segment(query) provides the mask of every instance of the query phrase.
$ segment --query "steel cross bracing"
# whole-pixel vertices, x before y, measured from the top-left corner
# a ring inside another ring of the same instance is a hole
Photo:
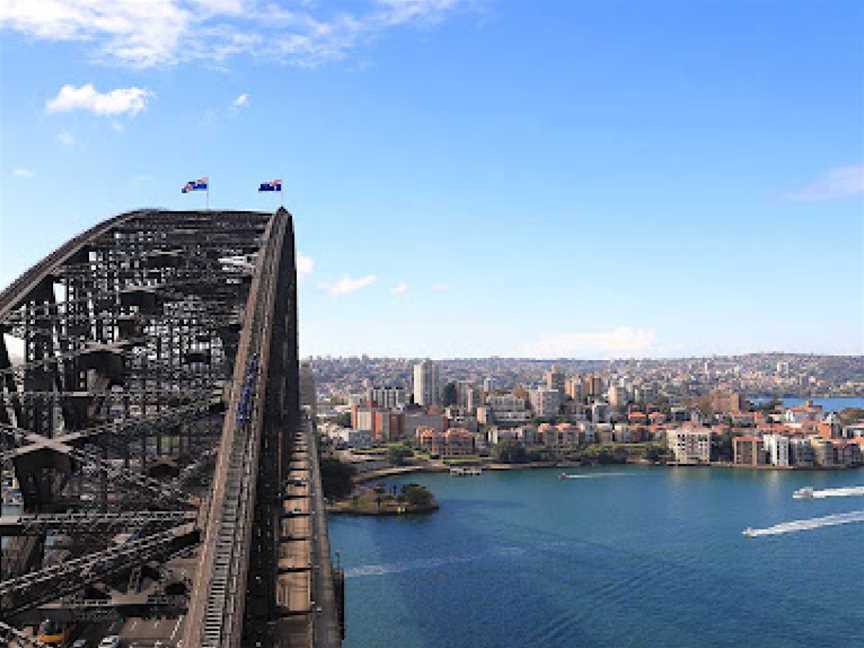
[[[119,572],[128,571],[131,565],[139,564],[181,553],[198,542],[198,531],[192,524],[153,534],[139,540],[130,540],[121,545],[112,546],[102,551],[85,556],[0,582],[0,600],[4,601],[3,613],[7,616],[22,612],[47,601],[51,601],[80,590],[87,585],[107,578]]]
[[[74,512],[55,514],[4,516],[0,518],[0,536],[27,535],[37,536],[49,532],[60,533],[68,535],[110,535],[133,529],[149,527],[170,527],[196,522],[197,513],[193,511],[129,511],[117,513],[82,513]]]
[[[9,535],[0,569],[0,618],[13,621],[19,613],[81,590],[87,584],[112,581],[143,563],[163,562],[195,546],[200,535],[198,522],[206,518],[210,493],[205,471],[213,461],[223,428],[223,410],[233,391],[231,379],[242,330],[251,326],[252,313],[246,313],[252,267],[273,216],[254,212],[172,212],[146,210],[120,215],[79,235],[47,256],[0,294],[0,352],[0,458],[11,464],[23,498],[23,514],[0,518],[0,532]],[[60,533],[73,538],[79,548],[60,565],[40,565],[46,537]],[[122,530],[145,534],[92,552],[92,536],[109,536]],[[4,475],[4,496],[8,494],[10,475]],[[126,497],[130,487],[139,499]]]
[[[0,639],[8,646],[16,645],[20,648],[50,648],[49,646],[33,637],[22,632],[16,628],[0,621]]]

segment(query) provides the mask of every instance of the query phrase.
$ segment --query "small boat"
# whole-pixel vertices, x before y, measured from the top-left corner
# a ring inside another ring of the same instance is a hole
[[[814,491],[813,487],[803,487],[793,492],[793,498],[798,499],[812,499],[814,496]]]
[[[559,474],[559,478],[560,480],[564,480],[568,478],[568,476],[567,474],[562,472],[562,473]]]
[[[749,538],[755,537],[755,532],[752,527],[747,527],[743,532],[742,530],[742,535]]]

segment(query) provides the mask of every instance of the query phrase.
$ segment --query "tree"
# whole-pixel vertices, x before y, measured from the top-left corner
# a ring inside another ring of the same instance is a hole
[[[350,412],[344,412],[337,415],[336,420],[337,425],[344,428],[352,428],[352,417]]]
[[[652,462],[656,462],[661,460],[665,457],[666,453],[666,449],[662,445],[658,444],[649,444],[646,448],[644,453],[645,459]]]
[[[402,486],[401,491],[401,496],[410,506],[419,507],[424,507],[429,505],[433,502],[433,497],[430,491],[424,487],[415,483],[410,483]]]
[[[337,459],[322,459],[320,469],[322,486],[325,497],[337,499],[348,497],[353,492],[353,483],[352,478],[355,472],[355,468],[349,464],[342,463]]]
[[[455,405],[458,401],[457,387],[455,382],[448,382],[444,387],[442,393],[442,399],[444,406]]]
[[[493,447],[492,451],[492,455],[495,460],[500,463],[524,463],[528,461],[527,453],[524,446],[519,441],[512,439],[504,439]]]
[[[405,465],[406,461],[405,461],[408,457],[412,457],[414,453],[412,449],[404,445],[392,445],[388,450],[388,459],[391,464],[395,466],[400,466]]]
[[[855,423],[860,420],[864,419],[864,408],[845,408],[839,412],[839,417],[842,424],[849,425]]]

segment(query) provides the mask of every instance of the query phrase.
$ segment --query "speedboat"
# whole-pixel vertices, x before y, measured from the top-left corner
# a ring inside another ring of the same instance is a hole
[[[798,499],[810,499],[814,497],[814,491],[813,487],[803,487],[793,492],[793,498]]]
[[[755,532],[752,527],[748,527],[741,533],[745,536],[750,538],[755,537]]]

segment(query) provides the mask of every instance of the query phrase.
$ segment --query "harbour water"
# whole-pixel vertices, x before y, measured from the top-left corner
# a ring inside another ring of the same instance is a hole
[[[411,475],[389,483],[418,482],[432,489],[442,508],[435,514],[406,518],[330,517],[331,543],[346,570],[347,648],[518,647],[642,647],[691,648],[739,646],[844,648],[864,645],[864,608],[859,604],[864,578],[860,549],[864,541],[864,496],[796,500],[791,493],[808,485],[820,490],[864,485],[864,470],[825,472],[787,472],[722,469],[618,467],[567,469],[582,478],[560,480],[558,470],[491,472],[467,480],[432,474]],[[749,538],[741,534],[747,528],[776,530]],[[794,522],[822,517],[826,523]]]
[[[814,404],[822,406],[826,412],[830,411],[834,411],[838,412],[847,408],[864,408],[864,398],[860,397],[829,397],[823,398],[815,397],[811,399],[797,398],[788,397],[780,399],[782,403],[785,407],[792,407],[801,405],[808,400],[812,400]],[[771,397],[766,396],[751,399],[755,402],[760,403],[770,401]]]

